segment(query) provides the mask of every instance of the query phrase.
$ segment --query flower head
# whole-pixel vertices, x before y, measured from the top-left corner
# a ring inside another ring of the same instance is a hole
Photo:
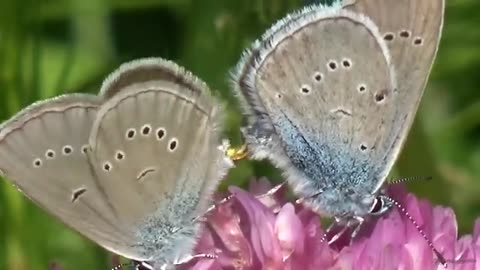
[[[226,204],[221,205],[211,214],[207,218],[206,226],[196,248],[195,253],[218,254],[218,259],[203,259],[190,264],[185,268],[206,270],[221,269],[269,269],[273,270],[288,269],[409,269],[445,269],[419,231],[406,216],[396,208],[379,218],[370,220],[363,225],[359,235],[352,239],[348,233],[329,246],[326,241],[322,241],[324,234],[318,215],[300,205],[287,202],[281,191],[272,196],[266,196],[259,198],[255,196],[266,192],[271,187],[266,179],[253,183],[248,192],[235,187],[229,188],[234,198]],[[473,234],[457,238],[457,225],[455,215],[451,209],[432,205],[427,201],[417,199],[414,195],[407,193],[400,184],[389,187],[389,194],[405,208],[428,238],[448,262],[448,269],[480,269],[480,260],[475,260],[480,253],[480,221],[476,222]]]

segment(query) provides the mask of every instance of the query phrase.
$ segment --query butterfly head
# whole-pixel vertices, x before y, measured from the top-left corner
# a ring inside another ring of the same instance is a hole
[[[393,204],[391,199],[387,196],[383,194],[378,194],[372,201],[370,209],[368,213],[371,215],[377,216],[381,215],[385,213],[392,208]]]

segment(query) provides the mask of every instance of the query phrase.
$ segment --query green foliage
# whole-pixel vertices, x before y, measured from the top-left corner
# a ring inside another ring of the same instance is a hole
[[[0,5],[0,121],[7,119],[23,107],[37,100],[68,92],[97,92],[103,78],[123,61],[146,56],[161,56],[178,62],[206,81],[228,104],[229,111],[226,134],[235,143],[240,143],[238,128],[241,122],[238,106],[228,91],[228,74],[238,60],[242,51],[270,25],[289,11],[301,6],[300,0],[63,0],[1,0]],[[480,205],[480,127],[480,99],[478,71],[480,67],[480,18],[477,13],[480,8],[480,2],[475,0],[447,1],[445,28],[437,60],[413,130],[396,167],[396,175],[407,176],[433,175],[434,180],[428,183],[411,183],[411,190],[436,202],[455,208],[462,232],[470,231]],[[49,262],[58,261],[66,270],[83,269],[109,269],[109,257],[102,249],[67,228],[33,204],[3,180],[0,184],[0,270],[47,269]],[[265,176],[280,180],[278,172],[266,163],[243,161],[230,174],[228,184],[244,185],[252,175]]]

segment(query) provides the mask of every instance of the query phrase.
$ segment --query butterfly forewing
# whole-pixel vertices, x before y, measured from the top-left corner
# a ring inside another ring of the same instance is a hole
[[[95,96],[83,95],[68,95],[37,103],[26,108],[0,127],[0,168],[7,178],[27,196],[49,212],[71,227],[110,250],[123,254],[127,254],[128,246],[123,244],[130,240],[123,234],[107,200],[97,185],[96,179],[92,177],[92,172],[85,153],[88,148],[88,137],[100,102]]]
[[[105,80],[102,85],[99,95],[100,96],[106,99],[110,98],[126,89],[128,89],[134,84],[139,84],[149,82],[158,82],[169,81],[173,83],[188,85],[187,87],[195,87],[193,88],[203,87],[204,82],[198,82],[198,84],[189,79],[191,76],[190,74],[184,75],[188,72],[171,61],[161,61],[157,58],[145,58],[131,61],[123,64],[115,71],[110,74]]]

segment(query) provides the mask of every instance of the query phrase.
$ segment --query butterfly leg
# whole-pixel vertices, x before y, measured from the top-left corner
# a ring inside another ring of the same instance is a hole
[[[154,269],[152,265],[151,265],[146,262],[142,262],[134,261],[133,264],[135,268],[135,270],[152,270]]]
[[[230,201],[234,196],[235,195],[231,194],[227,196],[226,197],[210,206],[202,216],[199,216],[193,219],[193,221],[197,221],[201,220],[201,218],[210,213],[219,207],[219,206],[224,204]]]
[[[189,255],[178,260],[173,263],[176,265],[180,265],[188,263],[195,259],[216,259],[218,256],[215,254],[197,254],[195,255]]]
[[[320,191],[316,193],[307,197],[300,198],[295,201],[296,204],[300,204],[304,203],[307,199],[311,199],[322,194],[323,192],[324,191]]]
[[[234,198],[234,194],[229,194],[228,196],[210,206],[205,213],[201,216],[194,218],[193,221],[197,221],[201,220],[202,217],[209,213],[210,213],[221,205],[222,205],[230,201]],[[287,182],[282,182],[269,190],[265,193],[258,195],[254,196],[258,199],[260,199],[274,195],[277,192],[284,186],[285,186]]]
[[[337,218],[335,218],[335,222],[331,224],[327,230],[327,233],[332,230],[333,227],[338,224],[343,225],[342,229],[338,232],[330,239],[328,243],[331,244],[338,240],[348,229],[353,228],[350,239],[353,240],[358,234],[364,221],[364,218],[360,217],[354,217],[345,222],[344,220]]]
[[[258,199],[260,199],[262,198],[271,196],[278,192],[281,188],[285,186],[288,183],[285,181],[275,186],[269,190],[265,193],[258,195],[254,196]]]
[[[361,228],[361,227],[365,220],[364,218],[357,216],[352,219],[353,221],[348,223],[351,223],[349,224],[350,226],[353,225],[355,226],[353,230],[351,235],[351,239],[355,239],[358,234]]]
[[[328,242],[329,245],[335,242],[347,231],[348,227],[349,226],[343,226],[341,230],[332,237]]]
[[[160,268],[160,270],[169,270],[169,267],[168,269],[169,265],[167,264],[163,264]],[[152,270],[155,270],[153,267]]]
[[[342,226],[341,230],[334,234],[330,240],[328,242],[329,245],[335,242],[347,231],[349,227],[348,222],[346,223],[343,219],[336,217],[334,217],[334,222],[332,222],[326,230],[326,234],[327,234],[332,231],[335,226],[337,225]]]

